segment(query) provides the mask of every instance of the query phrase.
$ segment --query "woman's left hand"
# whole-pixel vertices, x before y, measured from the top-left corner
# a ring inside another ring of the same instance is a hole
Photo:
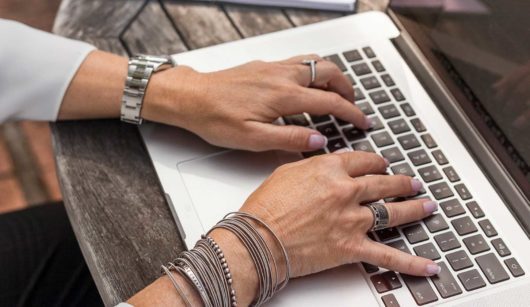
[[[188,67],[182,66],[154,74],[147,90],[142,115],[146,119],[181,127],[195,133],[213,145],[255,151],[279,149],[291,151],[312,151],[326,146],[327,139],[317,131],[306,127],[296,126],[280,126],[272,123],[279,117],[307,112],[313,115],[331,114],[362,129],[370,128],[365,114],[354,104],[354,92],[351,84],[336,65],[315,55],[295,57],[284,61],[274,62],[255,61],[234,68],[212,73],[199,73]],[[306,59],[317,60],[317,73],[315,82],[311,83],[310,67],[302,63]]]

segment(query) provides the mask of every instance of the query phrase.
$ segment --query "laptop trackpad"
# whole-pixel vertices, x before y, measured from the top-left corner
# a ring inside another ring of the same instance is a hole
[[[195,210],[204,230],[208,229],[220,220],[226,213],[238,210],[250,194],[281,164],[299,159],[298,155],[287,154],[278,152],[256,153],[237,151],[226,151],[182,163],[177,165]],[[356,265],[350,265],[308,277],[293,280],[285,290],[267,305],[290,306],[325,306],[332,302],[332,306],[352,306],[359,302],[363,302],[363,306],[378,306],[377,302],[374,297]],[[339,297],[339,302],[333,299]]]

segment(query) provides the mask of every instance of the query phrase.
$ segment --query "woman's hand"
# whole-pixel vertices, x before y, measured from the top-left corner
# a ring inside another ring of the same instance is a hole
[[[392,270],[414,275],[432,275],[438,272],[438,266],[432,261],[405,253],[391,247],[373,241],[366,235],[373,223],[373,216],[369,208],[361,204],[389,197],[415,195],[421,188],[421,182],[406,176],[383,175],[387,167],[386,161],[378,155],[361,152],[346,152],[320,156],[281,166],[249,198],[241,210],[261,217],[276,231],[286,247],[290,258],[294,276],[302,276],[345,264],[363,261]],[[386,203],[390,219],[390,227],[419,220],[431,215],[437,208],[437,204],[424,198],[397,203]]]
[[[299,126],[280,126],[272,124],[278,117],[306,112],[316,115],[330,114],[349,122],[362,129],[370,128],[364,113],[354,105],[354,92],[350,82],[335,65],[314,55],[293,57],[285,61],[267,63],[257,61],[223,71],[202,74],[184,66],[154,74],[146,94],[142,115],[146,119],[177,126],[190,130],[212,144],[220,146],[257,151],[280,149],[291,151],[310,151],[323,148],[328,140],[317,131]],[[317,59],[317,79],[310,87],[310,68],[301,62],[305,59]]]

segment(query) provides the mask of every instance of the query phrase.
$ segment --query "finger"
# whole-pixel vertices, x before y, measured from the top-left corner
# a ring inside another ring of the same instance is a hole
[[[402,175],[379,175],[375,176],[367,176],[355,178],[354,180],[359,190],[356,194],[357,199],[355,200],[360,202],[371,201],[382,199],[389,197],[406,196],[415,195],[422,189],[422,183],[417,179]]]
[[[264,123],[256,123],[256,128],[258,131],[260,145],[262,150],[271,150],[276,149],[297,152],[314,151],[323,148],[327,145],[327,138],[319,133],[319,132],[312,129],[293,125],[281,126]]]
[[[346,171],[351,177],[363,176],[369,174],[381,174],[385,172],[388,165],[388,160],[376,154],[372,153],[357,151],[352,152],[336,153],[342,160],[342,164],[343,164]]]
[[[371,123],[360,109],[349,101],[345,99],[337,93],[325,91],[319,89],[307,88],[302,88],[294,94],[293,94],[289,103],[285,103],[281,105],[279,110],[285,115],[299,114],[305,112],[315,115],[323,115],[330,114],[347,122],[351,123],[355,126],[361,129],[366,129],[370,128]]]
[[[428,199],[416,199],[418,200],[413,200],[396,203],[386,203],[385,206],[388,212],[389,218],[389,223],[388,227],[392,227],[420,220],[431,215],[438,210],[438,204],[435,202]],[[368,217],[369,225],[373,225],[373,214],[369,208],[365,206],[361,206],[359,209],[363,212],[361,214]]]
[[[363,245],[361,251],[361,260],[368,263],[394,271],[411,275],[420,276],[430,276],[438,274],[442,269],[433,261],[422,257],[414,256],[383,244],[368,239],[363,242]]]

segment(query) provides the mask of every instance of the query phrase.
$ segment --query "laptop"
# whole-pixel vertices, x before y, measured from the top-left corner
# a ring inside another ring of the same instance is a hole
[[[269,302],[270,306],[403,306],[430,305],[457,306],[530,306],[530,137],[530,119],[519,119],[529,108],[529,96],[524,97],[524,83],[507,98],[499,99],[494,84],[530,63],[528,3],[523,1],[397,1],[385,12],[368,12],[207,48],[174,55],[177,62],[204,72],[220,70],[257,59],[273,61],[301,54],[316,53],[334,62],[350,80],[356,93],[356,103],[374,123],[372,130],[364,132],[331,116],[296,115],[280,119],[280,124],[299,125],[315,128],[329,138],[327,149],[301,154],[281,152],[252,153],[214,147],[188,132],[172,127],[149,123],[141,127],[141,132],[182,237],[189,249],[211,227],[227,213],[238,209],[249,195],[279,165],[311,156],[329,153],[344,147],[381,154],[390,161],[389,173],[411,175],[423,181],[425,189],[420,196],[438,200],[440,211],[425,220],[371,233],[373,239],[406,252],[433,259],[443,267],[440,275],[430,278],[407,276],[363,263],[344,266],[310,276],[292,280],[288,287]],[[530,80],[527,74],[514,79]]]

